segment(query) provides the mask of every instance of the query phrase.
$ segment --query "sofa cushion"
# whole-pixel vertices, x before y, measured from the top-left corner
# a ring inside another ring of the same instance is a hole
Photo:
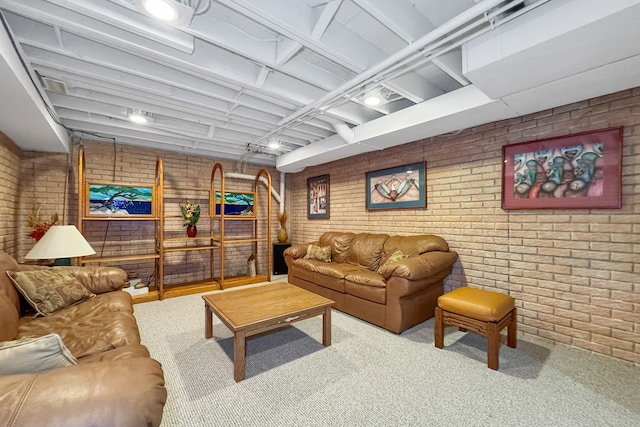
[[[96,296],[86,288],[71,272],[65,271],[57,271],[50,269],[43,270],[8,272],[7,273],[15,286],[33,308],[41,315],[47,316],[61,309]]]
[[[140,344],[140,337],[135,317],[130,311],[112,311],[116,300],[112,299],[111,292],[97,296],[83,303],[60,310],[47,317],[34,318],[27,316],[21,318],[18,327],[18,337],[45,335],[51,333],[58,333],[67,347],[76,358],[80,358],[131,344]],[[121,293],[130,298],[125,292],[117,291],[117,295]],[[120,302],[120,297],[116,297]]]
[[[59,335],[55,334],[49,334],[44,336],[33,338],[26,338],[0,343],[0,375],[10,375],[40,372],[61,367],[71,366],[77,364],[77,360],[64,345]]]
[[[339,263],[344,263],[346,260],[347,252],[355,235],[354,233],[336,232],[324,232],[319,239],[319,244],[323,246],[331,246],[331,253],[332,261]]]
[[[385,234],[378,234],[362,233],[356,235],[353,239],[349,248],[346,261],[351,264],[362,266],[369,270],[374,271],[379,267],[380,259],[382,253],[384,242],[390,237]]]
[[[348,294],[381,304],[386,304],[386,283],[377,272],[372,272],[367,270],[357,273],[348,275],[345,279],[345,292]]]
[[[307,246],[307,251],[303,259],[315,260],[327,263],[331,261],[331,246],[320,246],[311,244]]]
[[[344,294],[344,277],[350,271],[357,269],[358,267],[348,264],[322,263],[318,261],[302,260],[295,260],[289,271],[289,275],[312,283],[321,283],[323,287],[335,290]],[[316,263],[315,267],[309,268],[311,263]],[[310,263],[308,264],[299,261],[305,261]]]
[[[91,355],[78,359],[78,364],[97,363],[108,361],[114,361],[127,359],[137,357],[142,357],[147,358],[151,357],[147,347],[141,344],[132,344]]]

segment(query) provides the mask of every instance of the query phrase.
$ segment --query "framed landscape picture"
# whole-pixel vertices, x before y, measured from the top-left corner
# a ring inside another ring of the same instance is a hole
[[[426,207],[426,172],[425,162],[421,162],[387,169],[370,172],[366,173],[366,206],[367,210],[409,208],[422,208]]]
[[[310,219],[329,219],[329,174],[307,179],[308,194],[307,201],[308,201],[307,218]]]
[[[612,128],[596,131],[503,146],[502,205],[502,209],[535,209],[554,208],[558,209],[621,208],[622,140],[622,128]]]
[[[225,191],[224,210],[224,215],[228,215],[252,217],[255,217],[254,206],[255,193],[251,192],[229,192]],[[216,190],[215,197],[215,214],[220,216],[221,196],[221,192]]]
[[[110,217],[119,216],[142,217],[152,217],[154,213],[154,190],[153,186],[146,186],[115,184],[97,183],[88,183],[86,188],[88,201],[86,211],[86,216],[99,216]]]

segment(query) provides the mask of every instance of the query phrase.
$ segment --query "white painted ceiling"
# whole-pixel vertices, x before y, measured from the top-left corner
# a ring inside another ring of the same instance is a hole
[[[66,135],[195,154],[277,166],[282,171],[299,171],[304,167],[501,119],[520,115],[639,85],[640,0],[325,0],[194,0],[195,15],[191,21],[175,26],[156,21],[141,12],[136,0],[0,0],[0,9],[8,31],[0,28],[0,95],[0,130],[26,150],[63,151],[70,145]],[[129,108],[143,109],[154,118],[148,125],[135,125],[126,119]],[[378,107],[366,107],[360,100],[368,92],[382,92],[387,101]],[[280,141],[278,149],[268,148],[270,140]]]

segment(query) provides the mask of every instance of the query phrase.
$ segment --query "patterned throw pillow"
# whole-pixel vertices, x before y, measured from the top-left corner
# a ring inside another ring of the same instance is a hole
[[[77,279],[70,272],[54,271],[47,269],[39,270],[13,272],[6,272],[18,290],[38,313],[45,316],[49,315],[61,309],[96,296],[91,292]]]
[[[378,272],[380,274],[382,274],[383,269],[387,267],[390,263],[404,259],[408,258],[408,255],[404,254],[402,251],[398,250],[399,251],[396,251],[387,259],[383,265],[379,267]]]
[[[306,254],[304,257],[304,259],[318,260],[324,262],[331,262],[331,248],[332,247],[328,246],[308,245]]]
[[[59,335],[55,334],[50,334],[41,337],[33,338],[23,338],[16,340],[0,343],[0,376],[5,375],[9,375],[40,372],[55,368],[76,365],[78,361],[64,345]]]

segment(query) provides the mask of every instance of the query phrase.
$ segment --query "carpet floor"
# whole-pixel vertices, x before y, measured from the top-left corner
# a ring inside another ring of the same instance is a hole
[[[640,369],[611,358],[564,346],[549,347],[519,339],[517,349],[501,346],[499,372],[486,367],[486,340],[473,333],[462,333],[453,328],[446,329],[444,350],[434,348],[433,319],[397,335],[335,310],[332,314],[332,346],[323,347],[321,317],[312,318],[247,340],[246,380],[236,383],[233,378],[233,338],[229,330],[214,316],[213,339],[204,339],[204,304],[200,294],[135,305],[135,312],[143,343],[163,366],[168,394],[162,426],[499,426],[640,426]]]

